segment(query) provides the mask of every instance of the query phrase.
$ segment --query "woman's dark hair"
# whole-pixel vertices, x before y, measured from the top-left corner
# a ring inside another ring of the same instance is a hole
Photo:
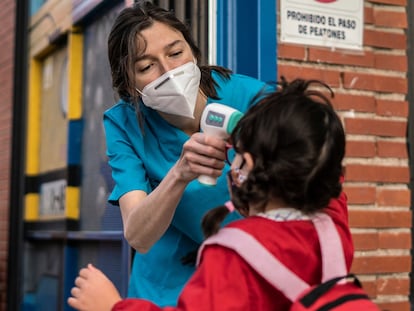
[[[232,188],[232,200],[236,208],[243,214],[248,214],[250,204],[263,208],[270,200],[277,199],[284,202],[287,207],[292,207],[307,214],[321,210],[327,206],[331,198],[338,197],[342,190],[341,179],[343,172],[342,162],[345,154],[345,133],[340,119],[334,110],[329,100],[322,92],[311,86],[316,86],[327,89],[333,98],[333,93],[329,86],[320,81],[296,79],[289,84],[283,77],[276,91],[264,97],[246,113],[236,126],[231,136],[232,143],[239,154],[246,152],[250,153],[254,160],[254,166],[241,186]],[[203,228],[207,236],[215,233],[219,227],[213,223],[223,219],[223,214],[213,210],[207,213],[203,221]]]
[[[134,91],[133,78],[134,58],[140,52],[145,50],[145,40],[143,46],[137,47],[136,41],[142,31],[152,26],[155,21],[165,24],[181,32],[183,36],[189,45],[198,62],[201,58],[201,53],[190,33],[189,28],[175,16],[173,12],[168,11],[156,6],[150,2],[146,1],[139,1],[131,7],[123,9],[117,17],[113,25],[108,38],[108,56],[111,70],[112,80],[112,86],[117,92],[120,98],[129,102],[136,102],[137,98]],[[215,89],[216,84],[211,75],[212,70],[216,71],[225,78],[229,78],[230,70],[217,66],[200,66],[201,74],[200,89],[208,96],[217,99],[217,93]]]

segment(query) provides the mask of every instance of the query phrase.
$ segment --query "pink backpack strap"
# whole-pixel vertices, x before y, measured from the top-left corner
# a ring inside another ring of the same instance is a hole
[[[335,277],[343,276],[347,274],[347,268],[341,238],[332,219],[329,215],[323,213],[319,213],[315,216],[311,218],[317,232],[321,249],[322,265],[322,282],[324,282]]]
[[[282,263],[274,256],[259,242],[250,234],[240,229],[227,227],[222,229],[215,235],[205,240],[198,251],[197,264],[198,267],[204,247],[207,245],[217,244],[233,250],[239,254],[255,271],[292,301],[296,300],[302,292],[311,287]],[[340,237],[332,220],[327,214],[317,214],[312,220],[316,228],[321,247],[323,270],[322,282],[336,276],[341,276],[346,274],[346,267]]]
[[[257,272],[272,285],[279,290],[289,299],[293,301],[303,291],[310,286],[284,265],[275,257],[252,236],[248,233],[238,228],[223,228],[215,235],[209,238],[203,243],[198,252],[197,264],[198,266],[203,248],[207,245],[216,244],[224,246],[235,251]]]

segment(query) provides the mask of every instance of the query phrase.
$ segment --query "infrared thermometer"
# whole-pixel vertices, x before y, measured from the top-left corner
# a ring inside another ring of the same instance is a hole
[[[213,136],[220,138],[224,140],[228,138],[240,119],[241,119],[244,114],[239,111],[235,109],[222,104],[216,103],[211,103],[207,105],[202,114],[200,123],[200,127],[203,132],[208,135]],[[198,179],[199,182],[206,185],[212,186],[216,185],[216,179],[217,178],[205,175],[200,175]]]

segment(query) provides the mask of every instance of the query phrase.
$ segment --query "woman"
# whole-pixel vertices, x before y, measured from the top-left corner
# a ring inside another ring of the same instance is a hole
[[[194,271],[194,267],[181,264],[181,258],[199,246],[203,238],[200,226],[201,218],[209,209],[226,201],[229,197],[224,173],[230,168],[225,163],[225,144],[223,140],[200,133],[200,117],[205,106],[212,102],[219,102],[244,112],[253,104],[258,93],[271,88],[264,83],[249,77],[233,74],[229,70],[219,67],[198,66],[200,52],[186,27],[171,13],[146,2],[141,2],[130,8],[124,9],[116,19],[108,39],[108,50],[113,86],[119,95],[121,101],[104,113],[104,123],[109,161],[115,186],[109,198],[110,202],[120,206],[126,240],[138,252],[134,255],[128,296],[148,299],[162,305],[174,305],[183,286]],[[207,175],[219,178],[216,187],[207,187],[197,181],[198,175]],[[238,219],[237,213],[233,213],[226,221]]]
[[[251,235],[276,258],[295,274],[310,285],[320,284],[322,276],[322,262],[319,239],[311,218],[320,213],[326,213],[332,220],[341,240],[347,272],[349,271],[353,256],[353,248],[347,213],[346,198],[342,190],[342,163],[345,152],[345,134],[340,120],[334,111],[328,99],[321,93],[309,87],[316,81],[295,80],[290,84],[283,82],[280,90],[267,96],[248,111],[238,124],[231,137],[236,153],[229,174],[232,201],[234,205],[246,218],[230,223],[226,227],[239,229]],[[125,310],[156,311],[191,311],[261,310],[288,311],[292,303],[282,292],[274,287],[252,267],[234,250],[217,244],[208,244],[202,251],[198,268],[185,287],[179,298],[177,307],[161,307],[142,299],[122,299],[115,288],[101,271],[90,265],[80,271],[68,302],[74,308],[85,311]],[[209,211],[203,222],[204,231],[208,237],[217,231],[223,218],[233,206],[226,205]],[[327,86],[318,82],[319,87]]]

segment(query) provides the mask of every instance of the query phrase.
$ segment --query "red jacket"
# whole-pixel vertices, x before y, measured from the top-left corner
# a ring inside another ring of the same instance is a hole
[[[188,282],[179,298],[177,307],[167,307],[161,308],[147,301],[139,299],[126,299],[116,304],[112,310],[116,311],[132,310],[147,311],[163,310],[198,311],[251,310],[258,311],[267,310],[281,311],[288,310],[291,303],[286,297],[261,277],[234,251],[218,245],[210,245],[205,247],[202,256],[200,265]],[[245,219],[233,222],[227,226],[232,227],[237,227],[251,234],[260,242],[275,256],[290,269],[311,285],[319,283],[321,279],[321,260],[320,249],[316,230],[310,220],[276,221],[259,216],[252,216]],[[348,269],[349,271],[353,258],[353,247],[351,235],[348,224],[348,217],[345,193],[336,200],[332,200],[326,211],[334,221],[341,237]]]

